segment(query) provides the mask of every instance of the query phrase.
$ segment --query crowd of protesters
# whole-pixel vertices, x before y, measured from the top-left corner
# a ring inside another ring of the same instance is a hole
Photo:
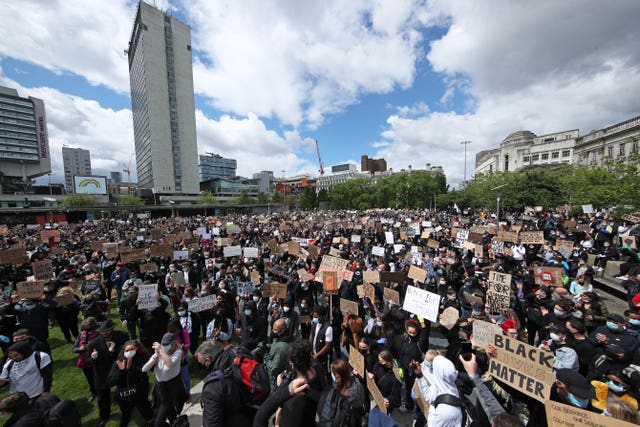
[[[597,212],[571,218],[555,212],[505,212],[498,225],[495,215],[455,209],[439,211],[383,210],[360,212],[297,212],[262,215],[86,221],[78,224],[47,224],[47,242],[38,227],[4,227],[1,252],[23,247],[30,261],[0,264],[3,303],[0,307],[0,343],[5,357],[0,384],[9,386],[9,395],[0,402],[0,410],[11,417],[5,425],[39,426],[60,410],[66,396],[54,396],[56,372],[49,342],[50,328],[59,327],[71,352],[77,354],[78,381],[86,381],[89,403],[97,403],[101,427],[111,418],[111,400],[118,402],[120,426],[129,425],[135,408],[149,426],[180,425],[183,406],[192,400],[189,368],[203,367],[207,372],[201,395],[203,426],[332,425],[328,413],[345,425],[393,425],[396,413],[411,413],[416,426],[546,426],[548,406],[492,374],[488,366],[501,350],[494,345],[478,346],[473,337],[473,321],[496,323],[504,335],[553,354],[553,380],[549,399],[603,416],[637,423],[640,392],[640,256],[635,246],[640,228],[635,222]],[[451,326],[402,309],[409,285],[440,295],[440,312],[457,310],[457,320]],[[591,282],[613,260],[622,261],[616,277],[627,292],[628,309],[618,313],[609,309]],[[21,298],[19,284],[33,278],[33,263],[50,260],[53,268],[39,298]],[[489,272],[511,275],[509,306],[497,309],[487,297]],[[267,386],[259,395],[237,375],[238,360],[253,360],[266,375]],[[327,257],[341,260],[337,290],[324,289],[323,280]],[[156,283],[154,302],[141,306],[140,288]],[[559,280],[536,276],[535,267],[554,267],[561,272]],[[542,242],[522,244],[518,232],[541,231]],[[193,312],[194,301],[205,298],[215,301],[212,308]],[[351,350],[361,353],[365,372],[359,372],[350,359]],[[154,246],[171,244],[171,252],[152,257]],[[411,279],[407,273],[416,267],[424,271],[424,280]],[[357,310],[341,310],[341,299],[357,304]],[[286,292],[274,293],[272,283],[286,284]],[[386,297],[385,287],[397,292],[398,300]],[[380,272],[378,281],[368,282],[369,272]],[[139,250],[140,258],[132,260],[128,253]],[[456,233],[475,238],[461,242]],[[511,239],[496,239],[503,230]],[[436,336],[446,345],[431,345]],[[241,246],[242,254],[227,251]]]

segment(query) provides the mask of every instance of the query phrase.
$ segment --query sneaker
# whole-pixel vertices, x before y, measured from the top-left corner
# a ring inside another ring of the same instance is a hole
[[[95,400],[96,396],[97,395],[93,394],[89,396],[87,400],[88,403],[92,403]]]
[[[626,280],[629,278],[626,276],[618,276],[614,278],[617,278],[615,279],[622,280]]]
[[[601,272],[605,270],[603,269],[605,268],[599,267],[595,270],[598,272]]]

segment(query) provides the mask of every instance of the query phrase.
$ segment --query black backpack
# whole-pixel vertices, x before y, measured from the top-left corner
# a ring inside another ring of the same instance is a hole
[[[461,427],[476,427],[480,426],[479,419],[475,406],[465,397],[459,398],[449,394],[443,394],[438,396],[432,405],[435,409],[441,403],[461,408],[462,414],[462,420]]]
[[[240,388],[243,392],[244,399],[244,403],[256,405],[262,404],[266,399],[271,391],[271,387],[267,369],[264,363],[260,363],[253,355],[242,347],[237,347],[235,352],[231,367],[229,369],[232,376],[236,384],[243,384]]]
[[[357,426],[357,422],[355,414],[351,404],[339,391],[331,386],[328,390],[324,391],[318,403],[316,417],[316,423],[317,427],[353,427]]]
[[[44,416],[44,427],[81,427],[82,425],[81,418],[75,404],[72,400],[62,400],[53,406]]]

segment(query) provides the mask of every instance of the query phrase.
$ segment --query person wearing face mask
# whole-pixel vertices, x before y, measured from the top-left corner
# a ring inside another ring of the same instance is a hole
[[[447,288],[445,299],[444,297],[441,304],[442,309],[444,310],[451,307],[456,309],[460,314],[460,302],[458,301],[456,289],[452,287]]]
[[[545,335],[545,330],[544,328],[548,323],[543,314],[543,309],[547,312],[546,306],[549,300],[549,287],[542,285],[532,293],[531,293],[526,296],[526,305],[528,340],[529,345],[533,345],[536,341],[536,335],[539,335],[539,339],[543,339],[543,335]]]
[[[575,350],[578,355],[579,363],[579,371],[583,376],[587,376],[590,365],[596,353],[595,349],[589,340],[586,334],[586,330],[583,322],[575,318],[571,318],[566,323],[566,327],[570,334],[567,338],[567,345]]]
[[[422,363],[412,362],[411,367],[416,378],[414,386],[412,390],[416,397],[424,400],[424,397],[428,391],[429,388],[433,382],[433,360],[439,354],[434,350],[428,350],[425,354],[424,359]],[[416,421],[414,425],[418,426],[422,426],[426,425],[428,413],[422,413],[422,406],[418,405],[421,410],[419,412],[416,417]]]
[[[188,310],[188,303],[184,302],[181,302],[178,307],[174,320],[178,320],[181,325],[183,330],[188,334],[190,341],[190,346],[184,351],[190,350],[192,353],[197,348],[199,339],[200,323],[200,317],[198,313],[194,313]]]
[[[311,298],[304,297],[300,302],[299,306],[296,310],[299,316],[298,317],[300,325],[300,331],[301,337],[305,338],[309,336],[311,329],[311,321],[313,304]],[[302,321],[302,317],[309,320]]]
[[[635,336],[640,340],[640,312],[636,308],[627,310],[623,313],[626,321],[625,325],[627,331]]]
[[[587,379],[577,372],[571,369],[560,369],[556,371],[556,382],[552,385],[550,399],[556,401],[563,403],[593,412],[599,412],[591,405],[591,401],[595,396],[594,389]]]
[[[325,375],[328,368],[328,362],[332,347],[333,338],[333,328],[326,319],[326,309],[322,306],[315,306],[312,315],[312,321],[310,339],[312,346],[312,356],[322,367],[325,371]]]
[[[595,397],[592,401],[593,407],[601,411],[606,410],[608,398],[613,396],[622,400],[628,403],[637,411],[638,409],[638,402],[636,398],[629,394],[630,387],[629,383],[632,381],[621,372],[612,371],[607,374],[605,382],[596,380],[590,381],[595,390]]]
[[[86,349],[86,354],[88,354],[93,364],[94,384],[97,394],[100,420],[97,426],[102,427],[105,426],[111,414],[111,405],[110,388],[107,381],[110,370],[123,344],[128,341],[128,334],[122,331],[114,331],[115,325],[111,320],[107,320],[98,324],[97,332],[100,334],[89,343]]]
[[[132,340],[127,342],[123,345],[117,358],[110,371],[108,378],[109,387],[116,387],[114,398],[120,409],[120,427],[124,427],[128,425],[134,408],[138,410],[141,415],[146,422],[150,422],[153,417],[153,412],[148,398],[149,390],[148,377],[147,373],[141,370],[149,356],[138,340]]]
[[[596,292],[584,292],[576,304],[576,309],[582,312],[585,325],[588,333],[593,332],[597,327],[606,325],[606,318],[609,314],[608,309],[605,303]]]
[[[367,372],[368,377],[374,380],[380,391],[384,399],[384,403],[388,414],[392,413],[394,409],[400,407],[402,398],[401,399],[402,381],[398,378],[398,374],[391,351],[384,350],[379,353],[377,362],[372,372]]]
[[[267,324],[266,320],[260,317],[257,313],[255,301],[251,300],[245,303],[243,311],[236,322],[236,334],[241,337],[241,345],[251,352],[260,342],[265,342],[267,338]]]
[[[289,293],[283,301],[281,307],[276,311],[271,320],[273,325],[275,321],[279,319],[283,319],[286,323],[287,337],[287,341],[291,342],[298,336],[299,332],[299,317],[297,312],[292,308],[293,304],[293,298]]]
[[[129,338],[132,340],[136,339],[137,326],[141,315],[137,305],[138,293],[138,286],[132,286],[127,290],[128,296],[119,303],[119,316],[123,327],[126,327],[129,334]]]
[[[124,262],[121,261],[116,264],[115,270],[111,273],[111,281],[112,285],[116,290],[116,301],[121,301],[122,288],[124,284],[129,278],[130,271],[126,267]]]
[[[616,313],[611,313],[607,315],[606,322],[606,326],[602,326],[598,327],[589,335],[589,339],[594,346],[598,347],[602,347],[609,344],[616,344],[623,348],[627,354],[632,354],[637,350],[640,345],[640,342],[631,334],[626,331],[625,320],[622,316]]]
[[[154,342],[152,346],[154,353],[143,367],[141,372],[148,372],[152,367],[156,376],[156,389],[158,394],[159,406],[156,416],[154,426],[159,427],[165,426],[165,420],[168,418],[171,425],[181,410],[188,397],[180,372],[183,350],[176,340],[175,335],[171,333],[166,333],[160,342]]]
[[[398,356],[399,365],[403,370],[404,374],[403,378],[405,387],[405,409],[408,411],[413,411],[415,405],[411,395],[411,391],[415,380],[415,376],[411,367],[412,362],[422,362],[425,352],[429,349],[430,327],[430,322],[426,322],[421,325],[416,319],[410,319],[405,324],[405,332],[398,344],[394,347],[394,351]]]
[[[258,314],[262,317],[266,319],[268,316],[268,300],[265,298],[263,298],[262,291],[256,288],[252,294],[252,299],[256,304],[256,309]]]
[[[578,371],[579,367],[579,361],[578,356],[574,349],[568,346],[566,340],[569,333],[568,329],[561,325],[552,325],[549,330],[550,340],[541,342],[540,348],[555,353],[554,369],[570,369]]]
[[[340,358],[331,363],[330,368],[330,374],[332,381],[332,387],[349,401],[352,410],[351,415],[350,425],[361,425],[363,416],[365,412],[365,390],[361,383],[352,376],[350,367],[348,363]],[[318,408],[322,408],[323,399],[321,398]],[[327,392],[323,392],[323,398]]]

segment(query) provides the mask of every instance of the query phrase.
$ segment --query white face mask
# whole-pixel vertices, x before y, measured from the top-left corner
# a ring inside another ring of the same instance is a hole
[[[288,313],[290,309],[290,307],[284,306],[283,309],[285,313]]]
[[[563,338],[559,335],[555,333],[550,333],[550,338],[555,342],[560,342],[562,339]]]
[[[128,359],[130,359],[134,357],[136,353],[136,352],[135,348],[134,350],[126,351],[124,353],[124,357]]]

